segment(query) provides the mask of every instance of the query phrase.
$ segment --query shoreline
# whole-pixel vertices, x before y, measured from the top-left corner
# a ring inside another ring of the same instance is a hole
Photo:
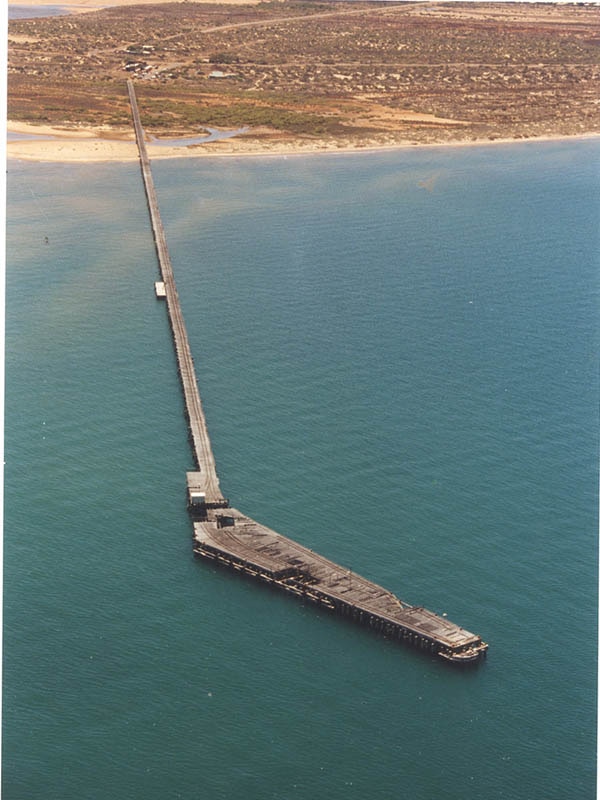
[[[150,159],[156,160],[180,158],[233,157],[254,157],[373,152],[436,147],[459,147],[600,138],[600,133],[590,132],[570,135],[553,134],[531,137],[500,137],[492,139],[452,140],[437,142],[421,142],[410,141],[387,144],[368,142],[349,144],[337,143],[330,140],[265,142],[244,140],[242,136],[230,138],[211,143],[184,146],[146,143]],[[124,130],[118,131],[106,128],[91,128],[69,129],[7,121],[6,130],[8,137],[6,144],[6,158],[26,161],[68,163],[125,162],[138,161],[138,153],[133,131]],[[26,138],[10,139],[10,134],[20,135]]]

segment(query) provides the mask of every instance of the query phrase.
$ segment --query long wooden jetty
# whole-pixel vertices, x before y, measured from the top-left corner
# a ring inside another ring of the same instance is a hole
[[[315,553],[309,549],[271,530],[231,507],[221,493],[209,436],[198,389],[194,366],[160,214],[133,83],[128,79],[128,89],[142,173],[162,281],[156,283],[157,296],[165,298],[174,341],[178,367],[184,395],[186,414],[197,470],[187,473],[188,507],[194,527],[194,554],[344,616],[394,638],[458,664],[478,662],[486,653],[488,645],[478,636],[420,606],[412,606],[396,597],[393,593]]]
[[[165,298],[174,341],[179,373],[182,385],[189,431],[198,472],[188,473],[188,488],[197,502],[203,501],[208,507],[228,505],[221,493],[213,454],[196,379],[194,364],[174,278],[173,270],[160,214],[133,82],[129,79],[127,84],[142,174],[148,205]]]

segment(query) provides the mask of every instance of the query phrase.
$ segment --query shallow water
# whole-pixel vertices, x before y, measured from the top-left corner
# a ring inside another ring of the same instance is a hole
[[[68,6],[54,5],[44,5],[8,4],[8,19],[18,19],[44,17],[73,14],[76,9]]]
[[[151,137],[150,142],[152,145],[163,146],[187,146],[228,139],[247,132],[250,128],[244,127],[233,130],[221,130],[207,127],[203,129],[207,132],[198,136],[178,138],[163,138]]]

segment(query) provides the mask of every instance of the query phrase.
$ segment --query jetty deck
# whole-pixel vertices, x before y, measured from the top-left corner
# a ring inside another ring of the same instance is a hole
[[[208,559],[368,626],[388,636],[411,644],[452,662],[464,664],[480,660],[486,653],[488,645],[478,636],[420,606],[413,606],[401,600],[388,590],[325,558],[296,542],[281,535],[232,508],[221,493],[212,449],[198,389],[194,366],[160,214],[133,83],[128,79],[128,89],[142,173],[162,280],[155,285],[156,296],[166,300],[183,392],[191,442],[197,469],[187,473],[188,507],[194,526],[194,555]]]
[[[207,511],[203,518],[194,521],[194,551],[197,556],[209,559],[282,590],[368,626],[392,638],[398,639],[455,662],[470,662],[480,659],[487,647],[478,636],[420,606],[413,606],[401,600],[388,590],[321,556],[259,523],[233,508]]]
[[[161,294],[166,300],[184,398],[189,431],[198,473],[195,477],[194,485],[198,496],[203,493],[206,504],[219,506],[227,503],[221,492],[214,457],[198,388],[193,360],[176,286],[151,170],[133,82],[128,79],[127,84],[142,174],[162,281]]]

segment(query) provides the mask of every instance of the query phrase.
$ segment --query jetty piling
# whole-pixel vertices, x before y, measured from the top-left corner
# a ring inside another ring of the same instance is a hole
[[[420,606],[412,606],[396,597],[393,593],[315,553],[302,545],[271,530],[232,507],[222,495],[197,383],[192,355],[182,314],[150,166],[133,82],[128,79],[127,84],[141,168],[161,277],[155,284],[156,297],[165,299],[173,337],[191,443],[197,469],[186,474],[189,512],[193,523],[193,549],[195,556],[207,559],[367,626],[387,636],[412,645],[454,663],[463,664],[476,662],[486,655],[488,645],[478,636]]]

